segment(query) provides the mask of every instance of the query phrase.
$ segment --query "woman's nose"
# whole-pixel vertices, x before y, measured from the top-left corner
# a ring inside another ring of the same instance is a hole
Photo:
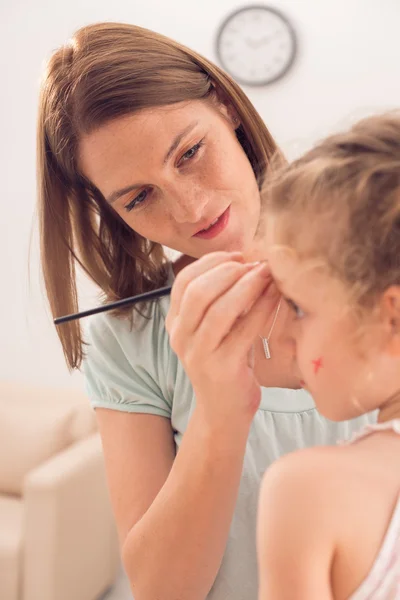
[[[197,187],[187,187],[177,190],[171,194],[169,200],[169,212],[176,222],[181,223],[196,223],[203,219],[205,216],[212,217],[212,215],[208,215],[206,214],[209,197],[208,193]]]

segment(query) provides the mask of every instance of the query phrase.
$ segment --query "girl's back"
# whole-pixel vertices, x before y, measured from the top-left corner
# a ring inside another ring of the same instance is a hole
[[[332,582],[335,599],[365,600],[369,598],[388,600],[400,598],[400,419],[367,427],[348,445],[344,445],[340,450],[334,449],[335,473],[334,477],[340,487],[336,494],[334,523],[338,534],[337,545],[332,572]]]

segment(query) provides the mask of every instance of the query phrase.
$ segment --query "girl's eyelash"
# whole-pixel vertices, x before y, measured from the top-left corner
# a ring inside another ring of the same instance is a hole
[[[182,156],[178,162],[178,166],[182,161],[187,162],[193,159],[204,144],[204,138],[197,143],[182,155]],[[126,205],[125,204],[124,208],[128,213],[132,210],[137,206],[144,203],[146,201],[148,194],[148,190],[144,190]],[[144,197],[142,197],[144,193]]]
[[[294,312],[297,319],[300,319],[304,317],[304,312],[294,301],[289,298],[285,298],[285,299],[287,303],[293,311]]]

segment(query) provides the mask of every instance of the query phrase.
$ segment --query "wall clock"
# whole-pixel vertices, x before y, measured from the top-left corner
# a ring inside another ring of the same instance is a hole
[[[295,31],[287,18],[280,11],[265,5],[251,5],[242,8],[228,15],[220,27],[217,36],[217,56],[222,66],[238,83],[253,86],[263,86],[276,81],[285,75],[292,65],[296,55],[297,43]]]

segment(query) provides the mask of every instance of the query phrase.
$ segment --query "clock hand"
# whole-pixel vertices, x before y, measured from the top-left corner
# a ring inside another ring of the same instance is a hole
[[[254,39],[246,38],[245,40],[247,45],[255,49],[257,49],[261,47],[262,46],[266,46],[281,32],[277,31],[272,34],[273,35],[268,35],[263,37],[259,39]]]
[[[261,38],[260,42],[266,42],[268,43],[278,36],[281,35],[281,31],[280,30],[276,30],[275,32],[262,38]]]
[[[258,47],[258,43],[257,40],[253,40],[253,39],[246,38],[245,41],[247,45],[253,48],[257,48]]]

